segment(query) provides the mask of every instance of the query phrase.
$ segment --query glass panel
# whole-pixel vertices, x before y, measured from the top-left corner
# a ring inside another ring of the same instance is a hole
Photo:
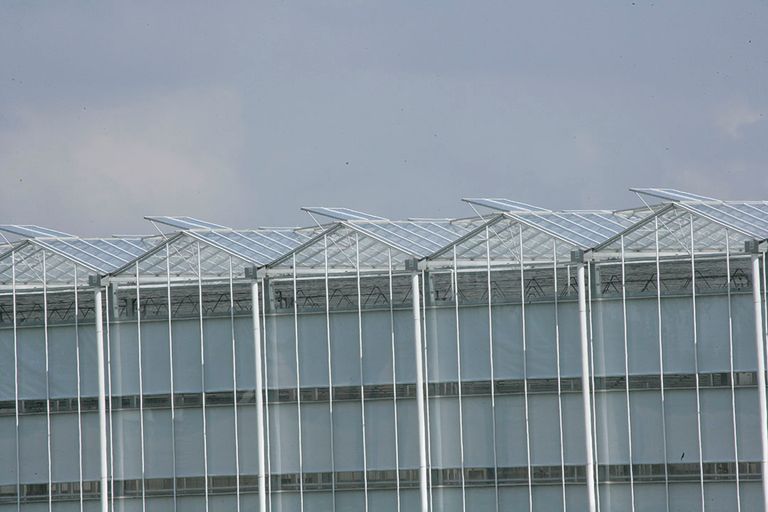
[[[494,371],[496,379],[523,379],[523,372],[522,323],[521,306],[493,306],[493,314]]]
[[[560,465],[560,444],[558,410],[558,401],[556,395],[535,394],[529,396],[530,433],[531,441],[531,465]]]
[[[494,464],[493,441],[493,421],[490,397],[468,397],[464,395],[463,399],[464,441],[465,467],[474,467],[493,468]]]
[[[327,387],[329,382],[328,375],[328,364],[326,319],[324,314],[300,314],[298,319],[299,335],[299,363],[301,382],[302,387]]]
[[[659,374],[658,312],[657,300],[650,299],[634,299],[626,301],[627,315],[627,342],[629,369],[630,374],[640,375]]]
[[[585,442],[584,425],[583,404],[581,394],[572,393],[574,394],[564,394],[562,398],[563,426],[564,461],[566,465],[580,465],[585,463]]]
[[[296,404],[269,404],[269,433],[270,467],[272,474],[293,473],[299,473],[299,440],[298,409]]]
[[[49,381],[51,397],[77,397],[77,365],[76,338],[74,326],[49,328],[49,363],[50,367],[49,376]]]
[[[430,382],[454,382],[458,380],[457,373],[456,321],[454,307],[436,309],[430,308],[425,312],[427,360],[428,376]]]
[[[678,483],[669,486],[669,506],[670,510],[686,510],[697,511],[701,509],[700,485],[697,483]],[[732,510],[733,504],[727,510]]]
[[[620,484],[612,483],[610,484],[600,484],[598,487],[600,506],[601,510],[632,510],[630,484]],[[669,510],[678,510],[678,508],[672,508]],[[686,510],[688,509],[682,508],[680,510]]]
[[[15,400],[15,378],[16,372],[14,358],[14,338],[12,329],[0,329],[0,401]]]
[[[324,472],[331,471],[331,442],[330,417],[328,405],[324,403],[302,403],[302,450],[304,472]]]
[[[176,453],[177,476],[204,476],[204,457],[202,429],[203,425],[201,409],[177,409],[175,423]]]
[[[188,392],[200,392],[202,384],[201,365],[199,322],[195,320],[184,320],[176,319],[172,321],[174,380],[174,388],[177,393]]]
[[[172,427],[170,410],[153,410],[149,409],[144,411],[145,474],[147,478],[168,477],[173,475],[173,456]]]
[[[235,428],[233,407],[229,406],[220,406],[212,407],[206,407],[208,451],[208,475],[236,475],[235,452]]]
[[[143,390],[145,394],[164,393],[170,393],[170,367],[168,335],[168,323],[161,321],[142,321],[141,325],[142,345],[142,368]]]
[[[4,417],[0,416],[0,458],[3,462],[0,466],[0,485],[16,484],[17,477],[16,464],[16,426],[14,417]]]
[[[629,435],[627,423],[627,408],[626,395],[622,392],[598,392],[595,396],[595,406],[596,414],[595,423],[597,434],[599,464],[629,464]]]
[[[690,463],[699,461],[696,410],[696,396],[694,390],[672,390],[665,393],[666,405],[666,420],[668,445],[668,463]]]
[[[365,384],[392,384],[392,340],[391,336],[392,330],[390,315],[390,311],[367,311],[362,314],[363,342],[363,375]]]
[[[334,406],[333,418],[334,424],[334,458],[337,471],[363,471],[363,449],[361,404],[357,402],[343,402],[335,401]]]
[[[114,477],[117,480],[141,478],[141,435],[139,410],[132,411],[113,411],[112,423],[113,431]]]
[[[110,331],[112,392],[112,396],[138,395],[139,391],[139,364],[137,326],[135,322],[121,322],[112,325]]]
[[[76,414],[53,414],[51,418],[51,456],[52,460],[51,475],[53,481],[73,482],[79,480],[79,450],[78,419]]]
[[[497,451],[499,467],[527,466],[524,396],[496,396],[496,408],[497,430],[499,434],[497,438]]]
[[[458,404],[458,398],[429,398],[429,420],[431,452],[431,463],[433,468],[453,468],[460,467],[460,449],[459,424],[460,418]]]
[[[17,334],[19,395],[20,399],[46,398],[47,394],[45,372],[45,348],[44,333],[42,329],[27,328],[19,329]]]
[[[366,423],[366,445],[368,470],[385,469],[396,469],[395,456],[395,430],[393,406],[391,400],[379,400],[377,401],[367,401],[365,405]]]
[[[224,319],[206,318],[203,323],[203,332],[205,348],[205,381],[206,391],[232,390],[233,386],[232,335],[232,324],[229,318]]]

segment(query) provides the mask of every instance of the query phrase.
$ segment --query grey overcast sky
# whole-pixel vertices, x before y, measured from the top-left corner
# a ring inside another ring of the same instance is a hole
[[[300,205],[348,206],[392,217],[468,215],[472,211],[458,200],[468,196],[504,196],[553,208],[618,208],[637,204],[628,186],[670,186],[729,199],[768,199],[768,5],[767,1],[657,1],[416,2],[412,1],[150,2],[35,2],[4,0],[0,12],[0,223],[36,223],[82,235],[151,232],[143,214],[187,214],[238,227],[308,223]]]

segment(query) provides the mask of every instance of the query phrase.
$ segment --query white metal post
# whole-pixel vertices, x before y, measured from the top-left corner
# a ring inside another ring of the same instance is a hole
[[[577,267],[578,302],[580,333],[581,359],[582,374],[581,379],[584,415],[586,466],[586,475],[588,506],[589,512],[596,512],[596,506],[594,474],[595,473],[592,440],[592,424],[590,390],[590,379],[589,370],[590,366],[589,351],[589,342],[587,330],[586,294],[585,279],[585,264],[581,261]]]
[[[105,367],[102,301],[101,288],[99,287],[94,290],[95,308],[95,320],[97,352],[98,399],[99,437],[100,467],[100,508],[101,512],[108,512],[108,481],[107,446],[106,410]]]
[[[421,314],[419,284],[419,277],[418,272],[414,270],[411,277],[412,283],[412,299],[414,330],[414,345],[415,351],[417,414],[418,428],[419,472],[420,512],[428,512],[427,467],[425,421],[424,378],[423,372],[421,322]]]
[[[251,286],[252,310],[255,357],[255,395],[257,419],[257,432],[258,482],[259,512],[267,512],[266,499],[266,480],[264,438],[264,414],[263,391],[261,329],[258,286],[258,282],[254,281]]]
[[[766,399],[765,355],[761,297],[760,270],[760,256],[753,253],[751,257],[755,329],[755,340],[757,355],[758,399],[759,409],[761,444],[761,467],[763,499],[763,510],[768,512],[768,416]]]

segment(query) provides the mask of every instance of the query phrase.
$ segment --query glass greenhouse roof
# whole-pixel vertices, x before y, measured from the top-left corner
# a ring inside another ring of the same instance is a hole
[[[298,248],[272,263],[269,267],[291,266],[295,257],[297,267],[320,268],[325,266],[327,257],[329,267],[357,268],[357,266],[369,268],[385,268],[393,257],[393,266],[400,267],[406,258],[423,259],[468,234],[475,228],[483,224],[483,219],[478,218],[447,220],[435,219],[396,221],[386,219],[362,212],[356,212],[357,218],[338,221],[329,228]],[[312,208],[310,213],[320,213],[321,208]],[[337,210],[348,211],[342,207],[329,210]],[[391,250],[395,250],[395,256],[392,256]]]
[[[159,223],[183,230],[198,229],[229,229],[225,226],[216,224],[206,221],[186,216],[145,216],[145,219],[150,221]]]
[[[656,188],[644,189],[630,189],[641,194],[680,204],[684,209],[707,218],[722,225],[758,239],[768,239],[768,201],[724,201],[672,189],[660,189]]]
[[[141,274],[162,275],[168,272],[175,276],[197,276],[199,264],[201,276],[218,277],[230,274],[230,257],[234,258],[231,271],[241,277],[245,266],[265,266],[309,240],[323,228],[273,228],[235,229],[190,217],[153,216],[145,218],[151,222],[164,224],[181,230],[175,235],[168,237],[157,248],[144,254],[116,270],[113,274],[132,275],[138,270]]]
[[[616,212],[605,210],[588,210],[580,211],[572,210],[554,211],[513,200],[498,198],[476,198],[463,200],[468,203],[503,212],[503,216],[581,249],[588,249],[600,244],[627,229],[646,216],[647,212],[628,211]]]
[[[69,236],[56,238],[48,237],[30,238],[12,245],[0,257],[2,264],[0,282],[9,283],[14,279],[11,273],[15,271],[15,280],[20,283],[43,282],[43,275],[48,284],[82,282],[86,281],[89,274],[107,275],[150,250],[159,241],[159,237],[135,238],[82,238]]]
[[[658,248],[668,256],[696,252],[713,253],[727,250],[743,252],[744,240],[768,240],[768,201],[725,201],[673,189],[645,188],[632,191],[656,199],[656,204],[620,211],[596,210],[550,210],[519,201],[501,198],[471,198],[463,201],[495,213],[462,219],[423,219],[391,220],[374,214],[341,207],[307,207],[302,210],[330,221],[313,227],[235,229],[189,216],[149,216],[148,221],[170,227],[174,231],[149,237],[140,236],[84,238],[37,225],[0,225],[0,239],[6,243],[0,250],[0,282],[9,283],[11,267],[18,282],[40,282],[44,273],[47,282],[73,283],[93,274],[129,277],[136,273],[159,278],[169,273],[177,278],[243,276],[245,267],[267,267],[280,274],[293,267],[315,271],[322,268],[361,269],[404,268],[407,259],[428,260],[439,266],[453,258],[476,266],[489,258],[504,265],[512,261],[564,261],[572,249],[593,250],[609,257],[618,252],[617,244],[629,253],[645,254]]]
[[[473,205],[484,207],[489,209],[507,212],[510,211],[547,211],[546,209],[525,203],[503,198],[464,198],[463,201]]]
[[[42,237],[72,237],[73,235],[59,231],[35,225],[1,225],[0,230],[16,235],[27,238]]]
[[[347,208],[340,207],[302,207],[303,210],[311,214],[318,214],[332,219],[341,221],[354,220],[386,220],[385,218]]]

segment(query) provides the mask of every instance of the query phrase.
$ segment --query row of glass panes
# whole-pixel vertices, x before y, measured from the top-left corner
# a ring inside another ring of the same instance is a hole
[[[318,472],[291,473],[271,475],[268,480],[269,492],[298,491],[300,480],[304,491],[323,490],[361,490],[365,476],[370,489],[418,488],[419,476],[417,468],[395,470],[371,470],[364,475],[362,471]],[[209,494],[232,494],[237,488],[242,494],[258,491],[258,475],[209,475],[207,485],[205,477],[180,477],[174,478],[156,478],[116,480],[111,491],[114,497],[140,497],[143,487],[145,496],[173,496],[174,488],[177,496],[202,496],[207,486]],[[431,469],[432,487],[456,487],[461,485],[474,486],[491,486],[497,482],[502,486],[527,485],[529,481],[529,467],[514,467],[484,468],[471,467]],[[671,463],[666,464],[633,464],[630,469],[639,482],[665,482],[667,474],[670,482],[699,482],[701,465],[694,463]],[[585,467],[581,465],[551,465],[530,467],[530,481],[535,485],[566,483],[582,485],[585,481]],[[705,481],[733,481],[736,477],[737,464],[733,462],[708,462],[703,464]],[[605,483],[629,482],[630,464],[604,464],[597,467],[599,481]],[[51,493],[53,501],[66,501],[80,498],[80,482],[57,482],[51,484]],[[20,497],[22,502],[48,501],[48,484],[21,484]],[[760,462],[738,462],[738,474],[741,480],[759,480],[761,476]],[[17,486],[4,484],[0,489],[0,503],[15,503],[17,498]],[[96,499],[98,495],[98,481],[82,481],[83,499]]]
[[[730,277],[726,276],[724,260],[707,260],[697,263],[696,276],[697,294],[725,294],[728,283],[734,293],[751,291],[751,280],[746,259],[730,258]],[[576,300],[575,273],[570,266],[558,269],[558,285],[554,288],[552,268],[526,269],[524,282],[526,302],[550,302],[554,300]],[[389,297],[387,276],[361,278],[361,307],[366,310],[373,309],[406,308],[410,306],[410,288],[406,276],[393,276],[392,298]],[[76,312],[71,294],[48,294],[48,324],[72,323],[75,319],[87,321],[94,319],[92,294],[81,294]],[[625,264],[624,288],[628,297],[655,296],[657,283],[655,262]],[[478,272],[459,272],[456,280],[459,304],[488,304],[488,272]],[[692,283],[690,262],[681,261],[661,264],[661,296],[688,294]],[[491,278],[492,301],[494,305],[519,303],[521,299],[519,270],[492,270]],[[357,281],[349,278],[329,278],[328,309],[335,311],[352,311],[357,309]],[[321,312],[326,310],[325,280],[297,280],[297,309],[301,312]],[[594,292],[596,297],[620,296],[622,288],[621,267],[617,264],[597,264]],[[197,287],[173,287],[171,317],[176,318],[196,318],[199,314],[199,296]],[[141,289],[141,315],[142,319],[168,318],[167,292],[165,288]],[[428,305],[453,304],[456,296],[452,288],[452,276],[446,273],[428,273]],[[269,286],[271,295],[266,308],[271,313],[293,313],[293,281],[272,281]],[[206,317],[230,314],[229,288],[225,286],[206,286],[202,311]],[[41,295],[18,295],[16,307],[17,325],[42,325]],[[138,315],[135,288],[128,287],[117,292],[113,306],[116,319],[135,319]],[[236,316],[250,313],[250,289],[236,286],[233,299]],[[0,325],[13,325],[13,305],[10,295],[0,299]]]
[[[428,394],[430,398],[462,396],[487,396],[491,394],[491,380],[477,381],[449,382],[427,383]],[[296,388],[270,389],[264,392],[265,399],[271,404],[296,402],[299,395],[302,402],[329,402],[329,387],[303,387],[298,392]],[[165,393],[143,395],[143,405],[139,395],[111,396],[111,410],[136,410],[142,405],[144,409],[170,408],[172,395]],[[363,386],[363,395],[366,400],[391,399],[396,395],[398,399],[414,399],[416,395],[416,384],[401,384],[395,385],[378,384]],[[205,392],[206,406],[241,405],[255,405],[255,390],[238,390],[236,394],[231,391]],[[699,373],[699,388],[731,388],[731,378],[729,372]],[[525,394],[525,381],[520,379],[499,379],[494,381],[494,393],[499,396]],[[630,375],[628,389],[636,391],[661,389],[661,376],[657,375]],[[666,390],[696,388],[696,374],[664,374],[664,386]],[[532,378],[528,380],[527,394],[558,393],[557,378]],[[594,377],[594,391],[625,391],[626,381],[624,376]],[[201,407],[203,393],[185,392],[173,394],[174,408]],[[18,401],[18,411],[20,415],[47,413],[46,399],[29,399]],[[360,401],[361,386],[334,386],[333,391],[333,401]],[[50,402],[50,413],[78,412],[78,398],[52,398]],[[733,381],[734,387],[752,387],[756,385],[756,372],[735,372]],[[575,393],[581,391],[581,378],[561,378],[560,393]],[[96,411],[98,407],[97,397],[80,397],[80,412]],[[11,416],[15,414],[15,400],[0,401],[0,416]]]

